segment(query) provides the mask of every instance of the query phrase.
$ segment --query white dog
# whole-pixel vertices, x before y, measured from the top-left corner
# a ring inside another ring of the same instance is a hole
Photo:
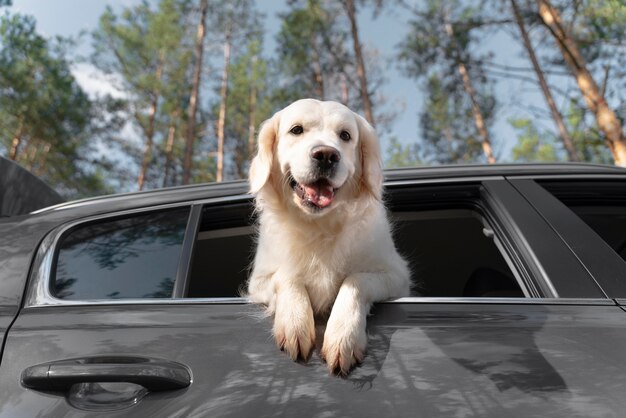
[[[274,315],[273,331],[277,345],[295,360],[308,358],[315,344],[314,317],[328,317],[320,354],[332,373],[347,374],[354,365],[362,361],[366,346],[366,317],[373,302],[409,295],[409,272],[406,261],[396,252],[382,200],[382,182],[383,178],[380,147],[374,130],[363,118],[339,103],[304,99],[290,105],[263,123],[259,134],[258,153],[250,164],[250,191],[256,194],[256,205],[260,215],[258,245],[252,273],[248,283],[248,296],[251,301],[267,305],[268,313]]]

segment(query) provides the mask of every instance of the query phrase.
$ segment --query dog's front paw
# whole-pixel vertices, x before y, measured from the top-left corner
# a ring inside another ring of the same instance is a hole
[[[288,354],[293,361],[302,360],[306,361],[309,357],[315,345],[315,330],[313,314],[309,306],[308,311],[302,312],[292,312],[288,313],[284,310],[279,308],[277,309],[274,321],[274,335],[277,346]]]
[[[329,371],[333,374],[337,374],[342,376],[346,376],[354,366],[362,362],[364,357],[367,343],[367,337],[365,329],[365,324],[358,320],[353,322],[342,318],[336,318],[331,315],[324,336],[324,340],[320,355],[326,361]]]

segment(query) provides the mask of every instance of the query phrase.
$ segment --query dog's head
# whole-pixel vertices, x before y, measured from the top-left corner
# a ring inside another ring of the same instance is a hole
[[[258,152],[251,164],[249,177],[252,194],[269,187],[286,200],[308,214],[320,215],[328,212],[343,202],[365,194],[381,200],[383,175],[380,148],[375,131],[366,120],[343,105],[335,102],[304,99],[293,103],[262,124],[258,139]]]

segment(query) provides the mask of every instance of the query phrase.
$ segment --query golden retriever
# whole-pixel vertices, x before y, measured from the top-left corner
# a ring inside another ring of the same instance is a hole
[[[374,130],[366,120],[338,102],[303,99],[293,103],[262,124],[258,139],[258,152],[251,163],[249,176],[251,192],[256,195],[256,207],[260,214],[258,244],[252,272],[248,282],[248,296],[251,301],[266,305],[268,314],[274,317],[273,333],[278,347],[288,353],[293,360],[307,360],[315,345],[315,317],[328,318],[320,353],[331,372],[346,375],[354,365],[362,361],[366,347],[366,317],[373,302],[409,295],[409,270],[405,261],[396,251],[382,199],[383,176],[380,147]]]

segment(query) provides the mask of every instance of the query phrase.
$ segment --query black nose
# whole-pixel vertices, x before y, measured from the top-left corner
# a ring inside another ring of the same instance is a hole
[[[326,146],[317,146],[311,149],[310,156],[315,161],[320,170],[328,170],[334,168],[341,158],[338,150],[332,147]]]

